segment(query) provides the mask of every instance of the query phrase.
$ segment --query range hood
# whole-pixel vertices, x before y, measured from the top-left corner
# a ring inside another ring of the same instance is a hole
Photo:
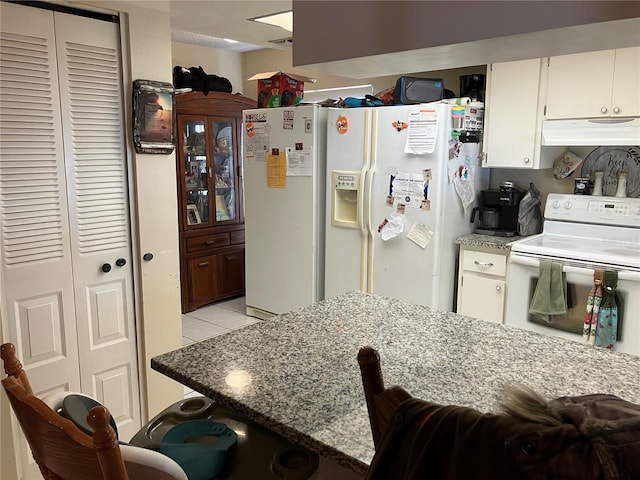
[[[542,145],[551,146],[618,146],[623,145],[633,146],[640,145],[640,118],[634,117],[627,118],[591,119],[544,120],[542,126]]]

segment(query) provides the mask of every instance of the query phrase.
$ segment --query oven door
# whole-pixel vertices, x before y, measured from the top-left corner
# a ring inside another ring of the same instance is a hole
[[[567,315],[552,316],[552,322],[548,323],[534,318],[529,313],[529,306],[538,280],[540,260],[534,256],[524,255],[512,252],[509,259],[507,302],[505,324],[545,334],[582,342],[582,327],[584,320],[588,293],[593,285],[594,268],[587,264],[572,263],[563,267],[567,284]],[[616,297],[619,313],[618,341],[614,350],[640,355],[640,318],[636,312],[640,312],[640,272],[628,271],[619,271],[617,293]]]

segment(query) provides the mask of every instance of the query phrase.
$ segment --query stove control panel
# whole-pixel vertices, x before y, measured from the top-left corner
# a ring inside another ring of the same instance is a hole
[[[631,227],[640,227],[640,198],[627,198],[596,196],[557,194],[548,194],[544,215],[546,220],[557,220],[582,223]]]

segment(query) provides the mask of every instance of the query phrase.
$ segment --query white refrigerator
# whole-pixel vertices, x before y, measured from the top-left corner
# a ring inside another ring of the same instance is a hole
[[[479,143],[460,143],[452,133],[451,106],[441,102],[428,104],[346,109],[330,108],[327,121],[327,198],[325,252],[325,298],[353,290],[370,292],[448,311],[453,309],[458,247],[455,242],[457,237],[471,232],[470,213],[479,198],[480,190],[488,187],[488,169],[481,168],[478,158]]]
[[[309,305],[324,298],[324,261],[326,156],[327,109],[315,105],[245,110],[243,114],[243,140],[245,219],[245,265],[247,314],[264,319]]]

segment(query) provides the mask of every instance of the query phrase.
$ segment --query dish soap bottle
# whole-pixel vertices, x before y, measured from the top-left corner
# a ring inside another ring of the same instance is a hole
[[[619,172],[617,177],[618,181],[617,190],[615,196],[616,197],[626,197],[627,195],[627,183],[628,173],[626,172]]]
[[[604,172],[602,171],[595,171],[595,177],[593,189],[591,195],[596,196],[602,196],[603,194],[603,182]]]

